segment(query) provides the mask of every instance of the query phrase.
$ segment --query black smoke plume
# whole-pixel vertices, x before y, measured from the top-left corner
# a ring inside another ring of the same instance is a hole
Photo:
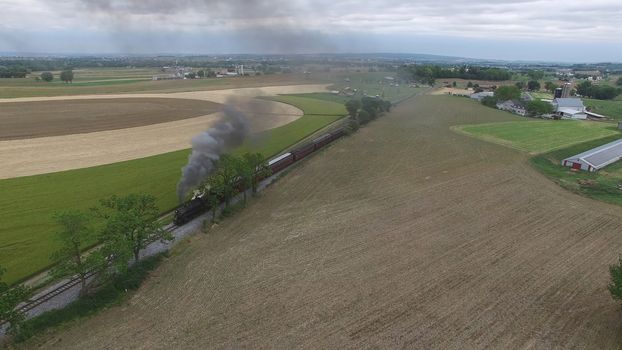
[[[227,104],[223,110],[223,117],[213,127],[192,138],[192,152],[189,157],[187,165],[182,168],[182,176],[177,186],[177,191],[180,202],[183,201],[188,192],[196,187],[213,173],[215,169],[215,163],[219,158],[222,153],[242,144],[249,131],[246,115],[231,105]]]

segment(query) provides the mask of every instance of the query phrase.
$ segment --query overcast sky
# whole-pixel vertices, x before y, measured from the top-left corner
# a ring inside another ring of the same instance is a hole
[[[193,53],[206,54],[229,53],[290,53],[377,52],[422,53],[481,58],[563,61],[622,61],[622,0],[419,0],[409,1],[387,0],[366,1],[360,0],[269,0],[264,1],[232,0],[0,0],[0,52],[81,53],[121,53],[138,54],[161,53]]]

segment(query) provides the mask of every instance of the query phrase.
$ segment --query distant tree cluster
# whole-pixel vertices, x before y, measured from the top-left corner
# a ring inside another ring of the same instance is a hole
[[[583,81],[576,85],[576,93],[582,96],[597,99],[603,100],[607,100],[612,99],[619,95],[622,91],[622,89],[607,85],[594,85],[589,81]]]
[[[560,87],[556,84],[550,81],[546,81],[544,86],[546,90],[552,93],[554,93],[557,88],[559,88]]]
[[[540,70],[530,70],[525,74],[532,80],[541,80],[543,77],[544,79],[544,72]]]
[[[552,114],[554,111],[553,106],[549,102],[538,100],[533,100],[526,103],[525,108],[529,116],[536,116],[548,114]]]
[[[348,100],[345,105],[349,115],[349,122],[348,127],[350,131],[357,130],[359,126],[367,123],[384,113],[390,111],[391,106],[391,102],[374,97],[365,96],[358,100]]]
[[[520,99],[521,95],[521,91],[515,86],[499,86],[494,92],[494,97],[499,101],[516,100]]]
[[[436,79],[451,78],[455,78],[475,80],[483,80],[498,81],[509,80],[512,76],[511,72],[505,69],[473,66],[465,66],[446,68],[436,65],[407,65],[401,67],[398,73],[400,76],[409,78],[429,84],[433,84]]]
[[[11,66],[0,66],[0,78],[25,78],[28,73],[28,69],[25,67],[21,65],[15,65]]]
[[[616,81],[616,85],[618,86],[622,86],[622,77],[619,77]]]
[[[527,84],[527,89],[530,91],[536,91],[540,90],[541,86],[541,84],[536,80],[530,80]]]

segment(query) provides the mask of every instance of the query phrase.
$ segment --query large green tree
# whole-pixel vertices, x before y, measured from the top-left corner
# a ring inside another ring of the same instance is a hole
[[[258,189],[259,179],[267,177],[271,175],[271,170],[266,161],[264,156],[260,153],[245,153],[242,157],[248,168],[253,169],[253,175],[250,182],[250,186],[253,194],[256,194]]]
[[[150,243],[157,240],[165,240],[169,241],[174,238],[171,233],[163,229],[163,223],[158,220],[160,211],[156,204],[155,197],[145,194],[129,194],[121,197],[114,195],[101,201],[101,207],[96,210],[97,215],[105,219],[105,222],[101,237],[104,243],[103,252],[106,256],[111,257],[117,271],[125,271],[132,257],[137,263],[141,251]]]
[[[541,86],[540,83],[536,80],[531,80],[527,83],[527,87],[529,91],[535,91],[540,90]]]
[[[558,85],[550,81],[546,81],[544,86],[546,90],[552,93],[559,87]]]
[[[41,79],[47,82],[51,82],[53,79],[54,78],[52,73],[48,71],[41,73],[40,78],[41,76]]]
[[[521,91],[515,86],[500,86],[495,90],[494,95],[495,98],[500,101],[515,100],[519,99],[521,95]]]
[[[211,222],[214,223],[216,222],[216,217],[217,211],[221,202],[221,198],[223,197],[223,187],[219,177],[213,176],[207,178],[201,186],[205,197],[204,199],[207,201],[212,211]]]
[[[543,101],[538,100],[534,100],[527,103],[525,108],[528,114],[532,116],[536,116],[540,115],[549,114],[553,113],[553,107],[550,103]]]
[[[358,111],[361,107],[361,103],[359,100],[353,99],[348,101],[345,104],[346,109],[351,117],[356,117]]]
[[[66,83],[70,83],[72,82],[74,78],[74,74],[72,70],[70,69],[66,70],[63,70],[60,75],[61,82],[62,81]]]
[[[225,210],[229,208],[231,200],[237,192],[236,184],[239,175],[238,170],[240,167],[239,163],[241,160],[236,156],[229,154],[222,154],[217,163],[217,170],[213,176],[219,179],[222,189],[222,194],[225,206]]]
[[[61,245],[59,249],[52,254],[52,260],[58,263],[51,270],[53,276],[57,277],[78,276],[81,283],[81,293],[86,290],[88,272],[101,268],[105,266],[105,261],[98,248],[93,250],[83,255],[83,249],[88,245],[93,243],[96,239],[96,235],[94,230],[89,224],[91,219],[85,213],[77,211],[70,211],[55,215],[55,219],[60,229],[57,233],[57,238]]]

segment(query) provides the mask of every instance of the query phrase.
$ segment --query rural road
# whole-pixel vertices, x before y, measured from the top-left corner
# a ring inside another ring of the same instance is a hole
[[[206,130],[223,114],[214,113],[206,115],[175,121],[114,130],[16,140],[0,141],[0,158],[4,166],[0,169],[0,179],[40,174],[113,163],[189,148],[191,138],[202,131]],[[98,99],[157,98],[169,98],[211,101],[222,104],[231,103],[248,116],[251,132],[258,132],[287,124],[301,117],[304,113],[298,108],[279,102],[256,99],[256,97],[293,93],[306,93],[324,91],[327,85],[293,85],[289,86],[278,86],[174,93],[64,96],[28,98],[0,99],[0,104],[27,102],[37,103],[46,101]]]

